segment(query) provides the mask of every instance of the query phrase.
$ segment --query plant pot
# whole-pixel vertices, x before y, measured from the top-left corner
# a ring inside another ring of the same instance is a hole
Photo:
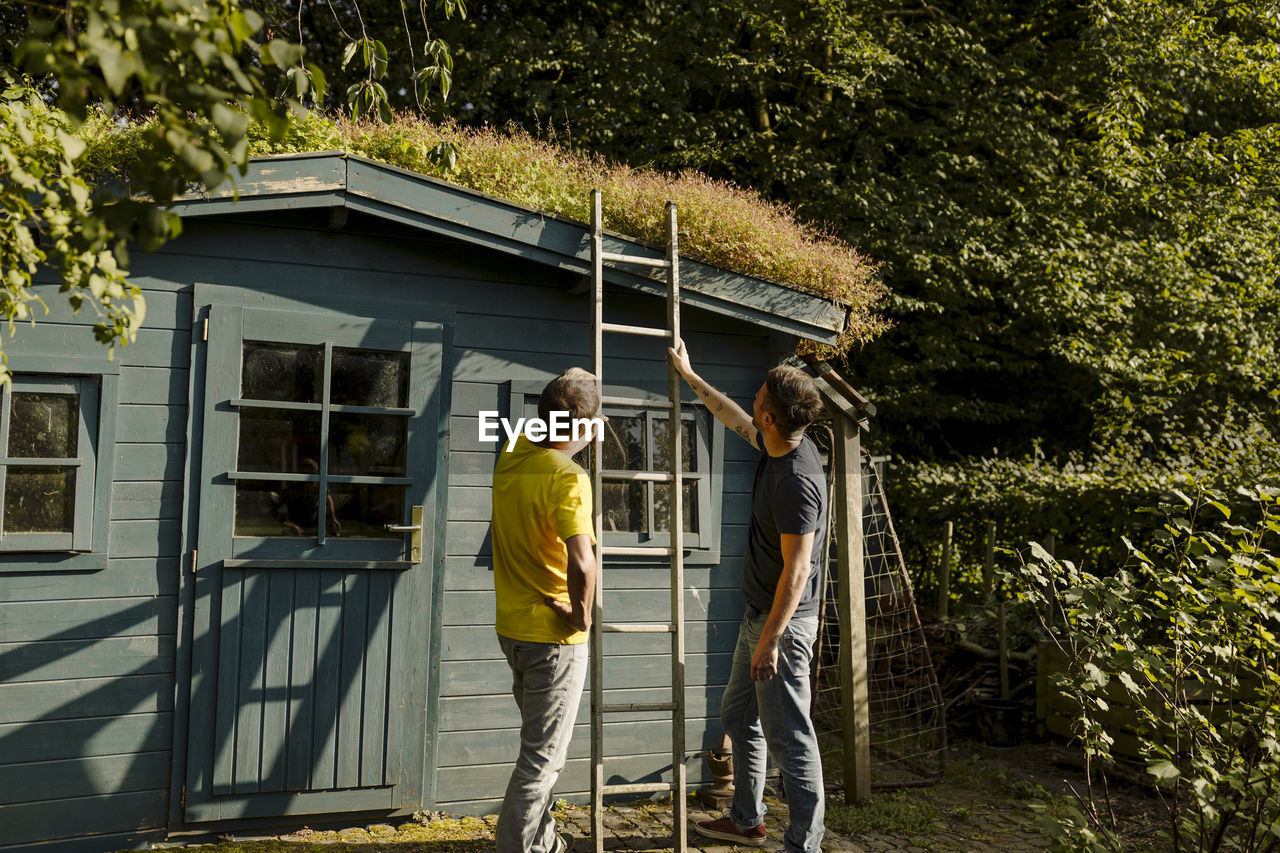
[[[1023,708],[1020,703],[994,698],[981,698],[974,700],[977,711],[977,723],[980,736],[986,745],[998,747],[1011,747],[1020,744],[1022,731]]]

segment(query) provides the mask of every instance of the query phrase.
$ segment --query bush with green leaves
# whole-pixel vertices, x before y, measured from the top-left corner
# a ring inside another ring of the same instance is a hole
[[[1167,814],[1170,851],[1263,853],[1280,849],[1280,550],[1280,490],[1259,487],[1239,492],[1246,504],[1196,488],[1174,492],[1176,500],[1159,504],[1150,547],[1140,548],[1126,540],[1131,558],[1109,578],[1086,572],[1070,561],[1057,561],[1037,544],[1012,578],[1042,613],[1051,608],[1050,641],[1066,656],[1067,669],[1053,678],[1056,688],[1079,704],[1073,728],[1086,756],[1087,785],[1064,817],[1041,816],[1040,824],[1061,850],[1120,851],[1127,849],[1118,833],[1104,772],[1115,742],[1105,717],[1120,708],[1129,710],[1148,773]]]

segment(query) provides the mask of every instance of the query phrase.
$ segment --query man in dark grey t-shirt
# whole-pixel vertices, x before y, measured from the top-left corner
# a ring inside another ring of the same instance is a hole
[[[816,446],[804,431],[824,410],[813,380],[797,368],[778,367],[769,371],[753,402],[752,416],[699,377],[693,370],[684,344],[668,349],[670,361],[718,419],[761,452],[753,483],[749,535],[743,573],[746,610],[721,706],[721,721],[733,744],[735,794],[727,816],[694,824],[702,836],[760,847],[765,841],[763,792],[767,750],[782,773],[791,820],[782,840],[789,853],[818,853],[824,832],[824,789],[817,741],[809,715],[810,695],[809,672],[821,600],[819,560],[824,553],[827,509],[825,478]]]

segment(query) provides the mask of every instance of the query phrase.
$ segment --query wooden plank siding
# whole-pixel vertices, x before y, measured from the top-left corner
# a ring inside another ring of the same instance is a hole
[[[99,451],[113,453],[114,475],[108,532],[110,547],[107,568],[97,572],[0,574],[0,824],[6,827],[0,850],[99,851],[163,838],[170,785],[183,461],[185,452],[190,296],[164,282],[142,281],[148,306],[146,326],[135,343],[115,350],[120,376],[115,438]],[[36,287],[51,312],[34,327],[23,327],[6,346],[7,353],[106,359],[106,352],[92,340],[90,311],[76,318],[53,286]]]
[[[587,296],[571,293],[575,275],[365,221],[356,213],[345,231],[314,229],[324,215],[300,210],[285,228],[279,213],[231,221],[189,220],[184,237],[155,253],[134,256],[135,280],[146,288],[146,326],[135,343],[116,350],[120,373],[108,568],[100,572],[0,574],[0,824],[7,828],[0,850],[99,851],[160,839],[176,811],[170,800],[172,764],[181,760],[186,724],[175,717],[179,646],[180,607],[188,606],[183,512],[186,484],[193,285],[197,281],[272,293],[297,305],[399,318],[413,301],[455,305],[446,528],[437,597],[439,692],[428,709],[428,740],[435,754],[434,807],[468,813],[494,812],[517,752],[519,720],[492,625],[493,597],[487,533],[494,448],[476,442],[476,411],[507,409],[508,380],[547,380],[570,365],[587,365]],[[691,751],[720,743],[719,699],[741,615],[740,570],[755,450],[726,432],[720,564],[686,567],[688,721],[685,735]],[[689,307],[682,318],[691,352],[702,376],[746,405],[771,363],[769,334],[746,323]],[[660,701],[669,679],[666,637],[638,635],[608,640],[608,701]],[[610,718],[607,771],[641,782],[671,771],[667,715],[641,713]],[[21,327],[6,352],[98,354],[85,316],[73,318],[56,292],[43,291],[52,313],[35,328]],[[664,618],[666,569],[634,560],[606,565],[606,600],[644,618]],[[666,393],[662,345],[624,338],[611,343],[605,376],[620,392]],[[382,780],[381,734],[371,727],[349,727],[318,771],[351,786]],[[587,793],[588,710],[584,697],[569,761],[556,795],[583,801]],[[662,325],[660,299],[621,291],[606,301],[611,321]],[[310,734],[267,717],[238,724],[263,727],[264,749],[306,753]],[[266,608],[252,617],[263,644],[290,642],[289,631],[265,631],[289,594],[301,601],[319,590],[303,588],[256,597]],[[358,634],[384,657],[394,638],[385,624],[370,622]],[[270,782],[285,791],[307,784],[286,760]],[[353,712],[337,696],[317,698],[315,714],[337,717]],[[246,753],[215,769],[222,785],[237,787],[236,761],[266,760]],[[282,673],[267,671],[244,690],[279,689]],[[689,763],[690,780],[701,780],[705,767],[700,759]],[[315,683],[337,682],[341,673],[316,673]],[[326,626],[296,622],[291,631],[327,630]],[[371,587],[360,594],[385,597],[386,590]],[[34,788],[28,778],[52,780]]]

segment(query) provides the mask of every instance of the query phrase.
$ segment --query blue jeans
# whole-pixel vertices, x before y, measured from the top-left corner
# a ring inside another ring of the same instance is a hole
[[[499,641],[513,674],[512,692],[522,717],[520,753],[505,793],[496,832],[497,853],[549,853],[556,849],[555,822],[551,813],[553,788],[564,766],[587,671],[587,644],[558,644],[518,641],[499,635]]]
[[[767,752],[781,772],[790,814],[790,823],[783,837],[785,849],[791,853],[818,853],[824,832],[824,785],[817,741],[810,716],[810,664],[817,631],[817,616],[791,619],[779,643],[777,674],[767,681],[753,681],[749,667],[768,615],[749,605],[738,635],[729,681],[722,698],[721,721],[732,742],[735,792],[729,816],[738,829],[746,830],[762,823],[765,812],[763,797]]]

